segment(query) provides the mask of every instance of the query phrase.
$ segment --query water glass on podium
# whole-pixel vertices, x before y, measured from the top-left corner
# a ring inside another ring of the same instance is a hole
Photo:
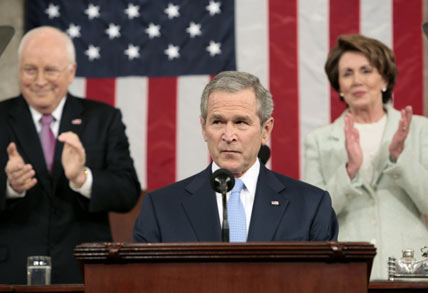
[[[51,256],[28,256],[27,259],[27,285],[50,285],[51,281]]]

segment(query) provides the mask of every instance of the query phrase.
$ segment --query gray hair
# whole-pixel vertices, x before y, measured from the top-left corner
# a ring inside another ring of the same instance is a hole
[[[238,92],[245,89],[253,89],[256,97],[257,105],[257,114],[259,117],[262,125],[272,115],[274,106],[271,93],[262,85],[257,77],[249,73],[233,71],[224,71],[215,76],[205,87],[202,94],[200,107],[201,115],[204,121],[206,121],[207,115],[208,100],[210,95],[214,92],[219,91],[224,91],[232,93]]]
[[[42,27],[37,27],[33,29],[32,29],[25,34],[21,40],[18,48],[18,52],[19,64],[21,61],[22,51],[25,44],[32,36],[39,33],[54,32],[55,32],[61,36],[64,40],[66,48],[66,51],[70,65],[75,63],[76,57],[75,48],[72,40],[67,34],[60,30],[54,27],[48,26],[40,26]]]

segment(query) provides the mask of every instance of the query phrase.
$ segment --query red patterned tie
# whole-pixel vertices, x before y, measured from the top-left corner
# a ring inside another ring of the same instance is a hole
[[[39,135],[43,150],[45,161],[50,174],[51,172],[52,174],[52,169],[53,165],[54,155],[56,139],[50,126],[53,121],[54,121],[54,117],[53,116],[49,114],[50,115],[43,115],[43,116],[40,120],[42,127]]]

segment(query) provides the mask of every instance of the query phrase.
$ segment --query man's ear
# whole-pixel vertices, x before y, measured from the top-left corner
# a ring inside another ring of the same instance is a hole
[[[202,133],[204,140],[205,141],[207,141],[206,135],[206,131],[205,126],[206,126],[205,121],[201,115],[200,117],[200,121]]]
[[[271,133],[273,128],[274,123],[274,119],[273,117],[269,117],[265,122],[262,127],[262,144],[267,144],[268,140],[269,141]]]

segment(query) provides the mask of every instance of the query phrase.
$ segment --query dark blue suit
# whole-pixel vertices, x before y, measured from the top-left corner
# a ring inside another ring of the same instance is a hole
[[[93,180],[90,200],[78,193],[71,190],[61,163],[63,144],[57,142],[55,152],[53,179],[48,173],[38,135],[28,105],[22,96],[1,102],[0,107],[0,277],[0,283],[26,283],[26,257],[30,255],[50,255],[52,259],[52,283],[82,283],[82,275],[78,264],[73,255],[73,250],[76,245],[83,242],[108,241],[112,240],[109,224],[108,211],[128,211],[134,206],[140,193],[140,187],[129,151],[129,147],[120,111],[108,105],[89,100],[77,98],[69,95],[65,103],[60,123],[59,133],[73,131],[78,135],[86,151],[86,165],[92,170]],[[36,173],[37,184],[26,192],[25,198],[5,199],[6,183],[7,177],[4,169],[8,160],[7,147],[11,141],[16,143],[18,151],[26,163],[31,163]]]
[[[269,170],[261,164],[248,236],[248,241],[318,241],[337,240],[338,228],[336,216],[332,208],[329,193],[313,186]],[[210,188],[211,165],[208,168],[198,174],[145,195],[140,213],[134,226],[134,240],[138,242],[177,242],[200,241],[221,241],[221,228],[215,192]],[[279,205],[271,204],[279,201]]]

